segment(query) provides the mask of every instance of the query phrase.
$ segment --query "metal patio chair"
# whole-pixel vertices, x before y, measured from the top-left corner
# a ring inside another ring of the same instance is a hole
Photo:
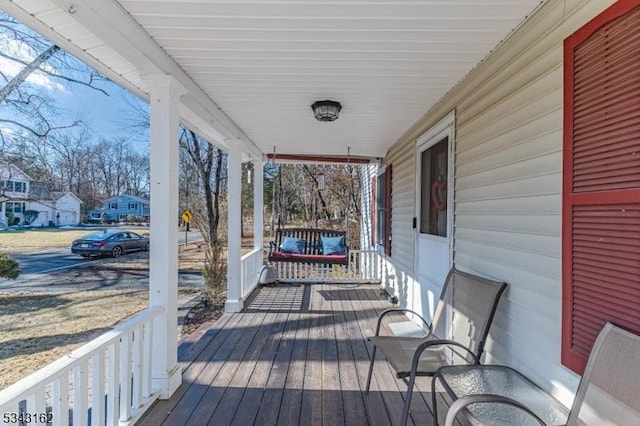
[[[568,426],[598,425],[635,426],[640,424],[640,336],[634,334],[615,326],[610,323],[606,323],[595,342],[577,391],[567,422]],[[496,395],[469,395],[454,401],[447,414],[445,425],[452,426],[458,413],[468,405],[480,403],[496,403],[509,405],[525,411],[537,424],[546,425],[532,410],[515,400]]]
[[[452,268],[448,274],[431,324],[414,311],[401,308],[394,308],[383,311],[378,318],[375,336],[368,338],[374,344],[370,364],[365,392],[369,393],[377,349],[381,351],[389,364],[396,371],[396,377],[405,381],[408,387],[400,425],[406,425],[416,376],[433,376],[440,366],[456,364],[480,363],[490,325],[492,321],[501,295],[507,287],[506,283],[483,278]],[[429,328],[425,337],[381,336],[380,331],[383,318],[393,312],[413,313]],[[450,337],[438,334],[445,328],[449,329]]]

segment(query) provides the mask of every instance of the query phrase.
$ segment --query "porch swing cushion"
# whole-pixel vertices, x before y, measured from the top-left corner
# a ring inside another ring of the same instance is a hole
[[[346,265],[348,262],[348,249],[345,244],[346,238],[346,231],[341,231],[324,229],[308,228],[286,228],[276,230],[276,240],[270,243],[270,249],[268,257],[268,261],[279,262],[285,262],[331,264],[339,264]]]
[[[285,237],[281,246],[280,247],[280,253],[297,254],[304,254],[305,250],[306,241],[300,238],[290,237]]]
[[[343,255],[346,253],[345,240],[344,236],[337,237],[321,237],[323,255]]]

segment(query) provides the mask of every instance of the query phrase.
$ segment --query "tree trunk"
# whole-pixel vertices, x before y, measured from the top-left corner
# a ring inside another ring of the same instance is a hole
[[[58,46],[52,45],[35,58],[35,59],[24,68],[10,81],[7,84],[4,88],[0,89],[0,103],[2,103],[6,97],[29,77],[41,64],[45,62],[58,51],[61,49]]]
[[[219,149],[217,149],[217,158],[215,176],[215,188],[213,206],[213,220],[211,223],[211,228],[213,228],[215,239],[212,239],[212,241],[217,241],[217,233],[219,224],[220,210],[219,204],[222,170],[222,151]]]

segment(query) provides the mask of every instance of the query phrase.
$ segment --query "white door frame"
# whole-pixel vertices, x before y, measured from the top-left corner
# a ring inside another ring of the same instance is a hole
[[[454,203],[454,167],[455,163],[454,159],[455,147],[455,111],[454,109],[436,124],[416,139],[415,152],[415,162],[414,169],[415,171],[414,198],[416,225],[414,232],[414,276],[418,278],[418,258],[419,252],[418,247],[420,235],[420,223],[421,204],[420,195],[421,173],[421,153],[445,138],[448,138],[448,158],[447,195],[447,205],[450,206],[447,213],[447,235],[449,250],[449,267],[453,266],[453,247],[454,237],[453,233]],[[423,235],[424,238],[440,240],[445,237],[427,235]]]

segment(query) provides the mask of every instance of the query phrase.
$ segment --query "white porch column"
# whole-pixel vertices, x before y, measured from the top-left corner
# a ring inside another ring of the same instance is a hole
[[[264,227],[264,201],[263,194],[264,180],[263,161],[253,161],[254,169],[254,218],[253,216],[254,224],[254,249],[263,249]]]
[[[155,321],[153,330],[152,383],[154,389],[160,389],[160,398],[168,399],[181,383],[181,370],[177,361],[177,332],[178,236],[178,148],[179,126],[179,99],[184,90],[173,77],[166,75],[153,75],[146,77],[150,95],[150,120],[151,150],[150,171],[151,175],[150,196],[150,227],[151,237],[150,241],[149,306],[164,306],[164,314]]]
[[[242,174],[241,165],[241,142],[237,140],[230,140],[228,144],[229,148],[228,157],[228,255],[227,278],[227,300],[225,306],[226,312],[239,312],[243,307],[241,288],[241,185]]]

